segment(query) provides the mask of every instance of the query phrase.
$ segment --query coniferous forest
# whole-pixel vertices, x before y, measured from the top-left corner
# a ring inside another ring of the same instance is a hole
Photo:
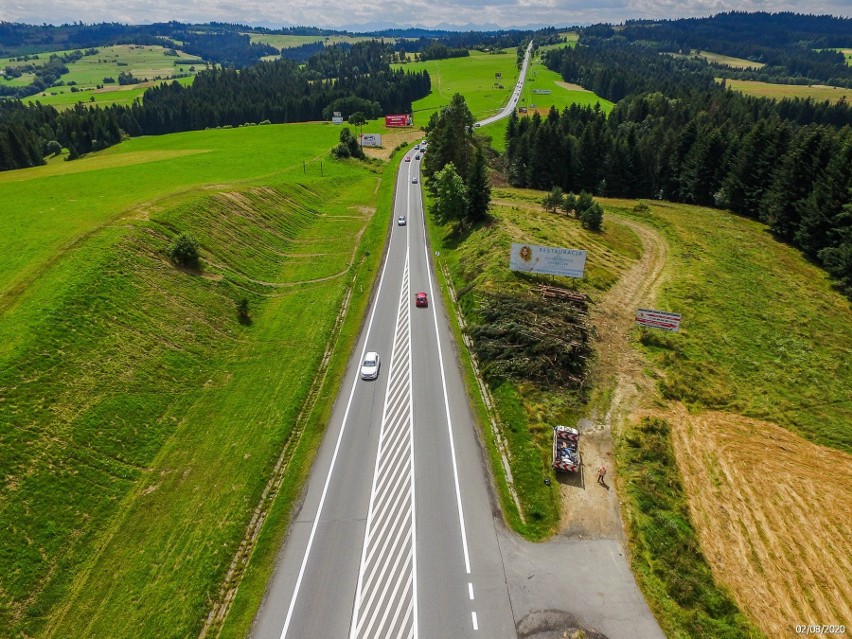
[[[687,59],[679,59],[627,43],[623,38],[594,38],[584,46],[549,51],[545,63],[567,82],[577,83],[617,103],[608,117],[598,108],[569,107],[560,113],[553,109],[546,116],[512,117],[506,129],[508,177],[511,185],[548,190],[557,185],[567,192],[587,192],[611,197],[654,198],[724,208],[764,221],[780,240],[793,244],[822,265],[852,294],[852,105],[799,99],[774,100],[744,96],[716,82],[706,64]]]

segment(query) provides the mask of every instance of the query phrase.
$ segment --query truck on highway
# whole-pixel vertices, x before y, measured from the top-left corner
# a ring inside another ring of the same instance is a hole
[[[579,432],[575,428],[559,425],[554,427],[553,432],[553,463],[552,465],[554,469],[568,472],[576,472],[580,469],[579,440]]]

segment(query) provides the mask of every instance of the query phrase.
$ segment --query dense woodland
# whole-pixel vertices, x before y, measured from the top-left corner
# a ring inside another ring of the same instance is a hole
[[[600,40],[589,46],[549,51],[545,62],[568,82],[578,83],[617,103],[608,118],[597,108],[572,107],[542,116],[511,118],[506,131],[509,181],[514,185],[549,190],[556,185],[568,193],[582,191],[615,197],[656,198],[724,208],[764,221],[778,238],[799,247],[841,281],[847,292],[852,292],[852,107],[844,102],[833,104],[798,99],[778,101],[744,96],[714,82],[710,72],[702,72],[693,61],[676,59],[621,42]]]
[[[185,87],[176,82],[147,89],[141,102],[129,107],[92,108],[79,105],[73,109],[60,112],[49,106],[25,106],[17,101],[0,101],[0,170],[20,168],[41,164],[52,141],[69,149],[69,158],[116,144],[126,135],[158,134],[267,121],[273,123],[297,122],[322,119],[329,109],[347,104],[362,111],[387,113],[410,112],[412,101],[425,97],[430,92],[430,80],[427,72],[392,71],[386,62],[381,62],[377,43],[368,42],[343,49],[331,47],[320,55],[316,66],[302,67],[288,60],[264,62],[245,69],[221,68],[200,72],[192,86]],[[331,79],[320,79],[326,72]]]

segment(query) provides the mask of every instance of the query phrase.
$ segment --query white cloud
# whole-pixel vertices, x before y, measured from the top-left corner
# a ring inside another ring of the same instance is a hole
[[[687,2],[675,0],[520,0],[371,0],[355,3],[350,0],[292,0],[284,2],[277,0],[80,0],[0,0],[0,20],[31,23],[112,22],[139,24],[173,20],[184,22],[222,21],[252,25],[303,25],[328,27],[369,22],[394,22],[404,26],[433,26],[441,23],[456,24],[497,24],[506,28],[538,23],[561,26],[601,22],[619,23],[632,18],[672,18],[706,16],[725,11],[788,11],[849,17],[852,13],[849,0],[694,0]]]

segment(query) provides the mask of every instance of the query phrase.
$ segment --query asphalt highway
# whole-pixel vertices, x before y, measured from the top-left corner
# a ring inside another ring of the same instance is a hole
[[[256,639],[347,637],[351,639],[515,637],[516,633],[482,454],[477,441],[452,338],[430,262],[420,190],[420,162],[412,149],[398,171],[391,235],[377,291],[334,410],[325,441],[314,464],[301,508],[293,523],[251,635]],[[360,366],[367,351],[377,351],[382,359],[377,380],[360,379]],[[503,116],[512,111],[524,79],[524,72]],[[428,307],[415,307],[415,293],[427,292]]]

